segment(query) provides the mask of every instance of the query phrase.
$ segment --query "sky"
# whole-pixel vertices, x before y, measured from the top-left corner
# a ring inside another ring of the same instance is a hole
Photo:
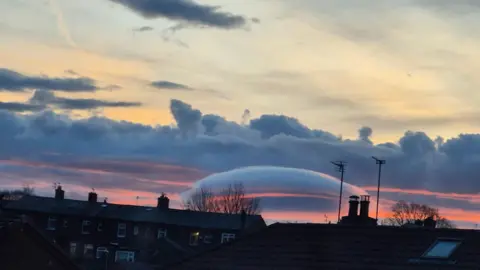
[[[165,191],[174,199],[195,181],[213,173],[251,165],[273,165],[307,169],[338,176],[329,161],[342,159],[348,162],[346,181],[375,194],[376,170],[372,154],[387,159],[383,176],[384,210],[400,199],[430,204],[461,226],[474,226],[480,221],[479,208],[480,136],[479,129],[480,77],[476,74],[480,67],[479,2],[474,0],[396,0],[376,1],[278,0],[139,1],[129,0],[10,0],[0,2],[0,184],[4,189],[33,183],[39,192],[51,193],[52,182],[62,182],[72,197],[81,198],[92,188],[119,202],[135,202],[136,196],[152,202],[157,193]],[[320,221],[324,214],[279,211],[275,215],[276,220],[299,216]]]

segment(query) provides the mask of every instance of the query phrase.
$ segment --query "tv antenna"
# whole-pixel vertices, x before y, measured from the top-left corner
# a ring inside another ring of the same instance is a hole
[[[386,164],[386,160],[377,158],[373,156],[372,157],[376,162],[376,163],[378,166],[378,177],[377,194],[376,211],[376,219],[378,223],[379,202],[380,187],[381,179],[381,173],[382,165]]]
[[[343,187],[344,174],[345,170],[346,162],[342,161],[338,161],[334,162],[330,162],[337,167],[337,169],[341,174],[341,179],[340,177],[341,182],[340,187],[339,201],[338,212],[338,222],[340,222],[341,208],[342,199]]]

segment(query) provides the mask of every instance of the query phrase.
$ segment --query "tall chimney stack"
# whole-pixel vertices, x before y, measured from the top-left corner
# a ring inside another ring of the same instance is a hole
[[[368,195],[361,195],[360,206],[360,217],[363,218],[369,218],[369,212],[370,196]]]
[[[359,197],[354,195],[349,197],[350,198],[349,203],[349,207],[348,216],[351,217],[356,217],[358,216],[359,198]]]
[[[59,185],[56,185],[55,192],[55,199],[59,200],[63,200],[65,195],[65,191],[63,190],[61,185],[57,184]]]
[[[88,202],[91,203],[97,203],[98,196],[97,193],[96,194],[93,190],[92,192],[89,192],[88,195]]]
[[[164,194],[166,193],[162,193],[160,197],[157,200],[157,208],[160,209],[165,209],[163,210],[169,209],[169,198]]]

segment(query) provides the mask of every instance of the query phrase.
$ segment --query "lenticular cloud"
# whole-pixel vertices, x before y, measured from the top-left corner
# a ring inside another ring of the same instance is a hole
[[[264,211],[296,210],[309,211],[332,211],[337,209],[338,198],[340,186],[340,180],[329,175],[308,170],[282,167],[268,166],[250,166],[210,175],[196,182],[190,190],[182,193],[182,198],[186,198],[196,189],[202,187],[206,187],[218,192],[230,184],[239,183],[243,184],[248,196],[252,196],[261,198],[261,206]],[[344,182],[344,199],[352,195],[363,195],[368,193],[362,189],[353,185]]]

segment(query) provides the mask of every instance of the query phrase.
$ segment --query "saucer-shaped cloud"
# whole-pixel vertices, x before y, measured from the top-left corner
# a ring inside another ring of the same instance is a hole
[[[209,188],[216,192],[220,191],[229,185],[241,182],[244,186],[248,197],[256,197],[261,199],[261,206],[264,213],[288,211],[295,211],[317,213],[334,213],[338,208],[338,199],[340,188],[340,180],[329,175],[308,170],[282,167],[268,166],[255,166],[251,167],[246,167],[210,175],[196,182],[191,189],[182,193],[181,196],[184,200],[195,190],[201,187]],[[368,193],[360,188],[344,182],[343,189],[343,200],[346,202],[351,195],[364,195]],[[347,206],[345,205],[342,212],[346,212]]]

